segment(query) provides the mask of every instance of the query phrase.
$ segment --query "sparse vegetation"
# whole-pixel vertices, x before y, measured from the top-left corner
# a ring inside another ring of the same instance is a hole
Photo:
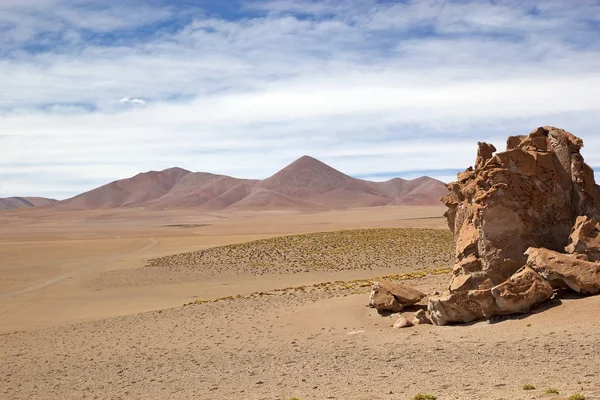
[[[569,396],[568,400],[586,400],[585,396],[579,393],[577,393],[570,396]]]
[[[554,388],[548,388],[550,389],[546,389],[545,392],[547,394],[560,394],[558,390]]]
[[[530,390],[534,390],[536,389],[535,386],[534,386],[530,384],[526,384],[523,386],[523,390],[530,391]]]
[[[437,396],[429,394],[423,394],[419,393],[413,397],[413,400],[436,400],[437,398]]]
[[[176,271],[200,271],[209,275],[216,275],[228,271],[239,273],[243,271],[250,274],[307,272],[314,270],[370,270],[374,268],[397,268],[404,265],[413,269],[418,267],[439,269],[449,267],[453,262],[451,233],[447,230],[427,229],[363,229],[313,233],[264,239],[245,243],[216,247],[199,251],[162,257],[150,260],[146,267],[154,267]]]
[[[417,279],[422,278],[428,275],[436,275],[450,273],[451,269],[448,268],[444,269],[438,269],[399,274],[389,275],[380,277],[342,281],[325,282],[308,285],[303,285],[272,290],[265,292],[255,292],[248,295],[242,295],[219,297],[212,300],[199,299],[189,303],[183,304],[184,306],[195,305],[240,299],[245,299],[257,297],[281,295],[290,294],[298,292],[305,293],[317,290],[324,290],[334,292],[344,292],[350,291],[354,293],[358,293],[368,291],[374,280],[383,279],[393,281],[400,281]]]

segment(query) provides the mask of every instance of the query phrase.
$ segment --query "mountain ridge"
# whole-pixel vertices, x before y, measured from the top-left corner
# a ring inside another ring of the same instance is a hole
[[[132,177],[111,182],[68,199],[56,202],[50,206],[66,210],[107,209],[127,207],[142,207],[150,210],[191,208],[205,211],[232,210],[283,210],[318,211],[391,205],[406,206],[428,206],[441,204],[439,199],[447,193],[446,185],[442,182],[429,177],[422,177],[410,180],[394,178],[384,182],[376,182],[354,178],[310,156],[303,156],[264,180],[244,179],[204,172],[193,172],[177,167],[163,170],[140,173]]]
[[[9,197],[5,198],[0,198],[0,211],[10,210],[14,209],[27,208],[37,207],[52,204],[58,202],[58,200],[48,198],[40,197]]]

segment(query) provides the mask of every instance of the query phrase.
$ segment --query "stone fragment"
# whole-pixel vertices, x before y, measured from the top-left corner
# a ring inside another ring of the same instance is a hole
[[[600,293],[600,263],[581,260],[572,255],[564,254],[543,248],[529,248],[526,253],[528,257],[527,264],[555,286],[561,287],[567,287],[576,292],[582,294],[592,295]]]
[[[412,323],[415,325],[428,324],[432,324],[432,323],[427,314],[425,310],[420,310],[415,313]]]

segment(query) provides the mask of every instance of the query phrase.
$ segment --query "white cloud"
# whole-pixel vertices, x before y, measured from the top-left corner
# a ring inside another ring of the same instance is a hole
[[[83,26],[101,34],[128,27],[132,29],[179,16],[170,8],[143,6],[138,13],[122,13],[121,3],[111,2],[81,18],[83,3],[40,0],[28,4],[0,2],[0,13],[19,21],[0,42],[0,65],[0,196],[83,191],[103,182],[132,175],[140,171],[174,166],[246,177],[264,178],[303,154],[310,154],[352,175],[383,177],[387,173],[410,176],[423,170],[447,180],[449,170],[465,168],[473,162],[476,141],[489,140],[501,147],[506,135],[527,132],[540,125],[557,125],[585,138],[585,154],[593,165],[600,166],[600,143],[595,138],[600,100],[600,48],[597,31],[586,22],[598,12],[594,3],[539,2],[535,13],[518,1],[460,3],[429,1],[398,3],[363,1],[278,1],[249,3],[247,7],[264,15],[233,20],[196,14],[186,25],[107,44],[87,40]],[[62,46],[52,47],[52,38],[40,52],[23,50],[41,32],[59,32]],[[46,27],[32,5],[61,18]]]
[[[138,98],[135,98],[125,97],[121,99],[120,98],[119,102],[124,104],[128,104],[145,105],[146,103],[146,101],[142,99]]]

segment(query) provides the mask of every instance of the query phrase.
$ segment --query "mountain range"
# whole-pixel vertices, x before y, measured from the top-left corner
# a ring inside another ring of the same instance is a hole
[[[443,182],[427,177],[408,180],[396,178],[383,182],[375,182],[353,178],[309,156],[303,156],[272,176],[263,180],[241,179],[223,175],[190,171],[178,168],[141,173],[131,178],[115,181],[69,199],[52,203],[52,207],[78,210],[126,207],[142,207],[150,209],[169,209],[192,208],[209,211],[224,210],[271,210],[290,209],[304,211],[314,211],[390,205],[438,205],[440,198],[448,192]]]
[[[40,197],[10,197],[8,198],[0,198],[0,211],[13,209],[35,207],[53,204],[57,202],[57,200]]]

